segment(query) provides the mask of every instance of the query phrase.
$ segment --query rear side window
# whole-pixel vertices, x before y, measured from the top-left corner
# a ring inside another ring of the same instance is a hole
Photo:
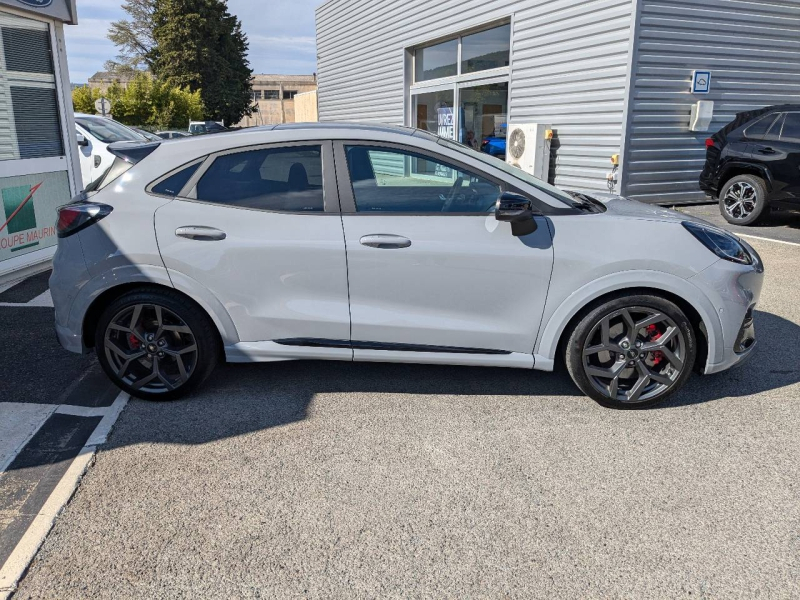
[[[181,170],[160,182],[151,188],[152,193],[170,196],[177,196],[186,184],[196,171],[202,162],[200,161]]]
[[[322,176],[322,160],[321,145],[265,149],[234,153],[217,157],[198,182],[196,196],[198,200],[239,207],[273,211],[298,212],[322,212],[324,208]]]
[[[781,140],[793,141],[800,142],[800,112],[795,112],[791,113],[787,113],[783,126],[781,134]]]
[[[744,133],[747,138],[760,140],[763,139],[775,121],[779,114],[772,113],[765,116],[746,128]]]

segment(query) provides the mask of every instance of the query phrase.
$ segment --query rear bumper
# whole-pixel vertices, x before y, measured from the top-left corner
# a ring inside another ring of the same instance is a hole
[[[85,354],[89,352],[89,349],[83,344],[83,340],[81,335],[57,323],[56,323],[55,327],[57,339],[62,347],[66,350],[74,353]]]

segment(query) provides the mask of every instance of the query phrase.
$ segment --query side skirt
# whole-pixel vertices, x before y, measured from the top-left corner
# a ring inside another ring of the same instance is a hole
[[[522,368],[531,369],[535,366],[533,356],[529,354],[492,350],[443,347],[435,346],[408,346],[400,344],[352,343],[340,340],[314,340],[302,339],[303,345],[298,344],[299,339],[257,342],[241,342],[224,347],[227,361],[234,363],[269,362],[292,360],[330,360],[455,365]]]

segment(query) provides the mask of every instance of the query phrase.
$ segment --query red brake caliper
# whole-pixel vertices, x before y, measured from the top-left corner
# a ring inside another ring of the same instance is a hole
[[[128,337],[129,344],[131,348],[131,349],[135,350],[139,348],[140,346],[140,342],[138,338],[132,333],[130,333]]]
[[[646,331],[649,337],[650,341],[656,341],[663,335],[658,329],[655,324],[651,324],[646,327]],[[653,354],[653,366],[658,366],[664,359],[664,354],[660,351],[655,351]]]

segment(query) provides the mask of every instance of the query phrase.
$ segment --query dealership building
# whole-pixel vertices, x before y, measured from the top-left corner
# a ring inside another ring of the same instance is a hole
[[[529,131],[551,131],[547,177],[554,184],[570,189],[607,190],[611,176],[615,192],[647,202],[676,204],[705,200],[697,182],[705,158],[705,138],[731,120],[737,112],[774,104],[800,103],[800,0],[772,0],[768,3],[734,0],[465,0],[425,1],[328,0],[316,10],[319,121],[379,122],[423,128],[477,147],[506,148],[505,137],[516,126],[545,125]],[[612,172],[612,159],[620,164]]]
[[[0,0],[0,285],[48,265],[54,253],[57,239],[55,230],[56,207],[66,203],[79,191],[81,182],[64,39],[64,25],[76,23],[75,0]]]

